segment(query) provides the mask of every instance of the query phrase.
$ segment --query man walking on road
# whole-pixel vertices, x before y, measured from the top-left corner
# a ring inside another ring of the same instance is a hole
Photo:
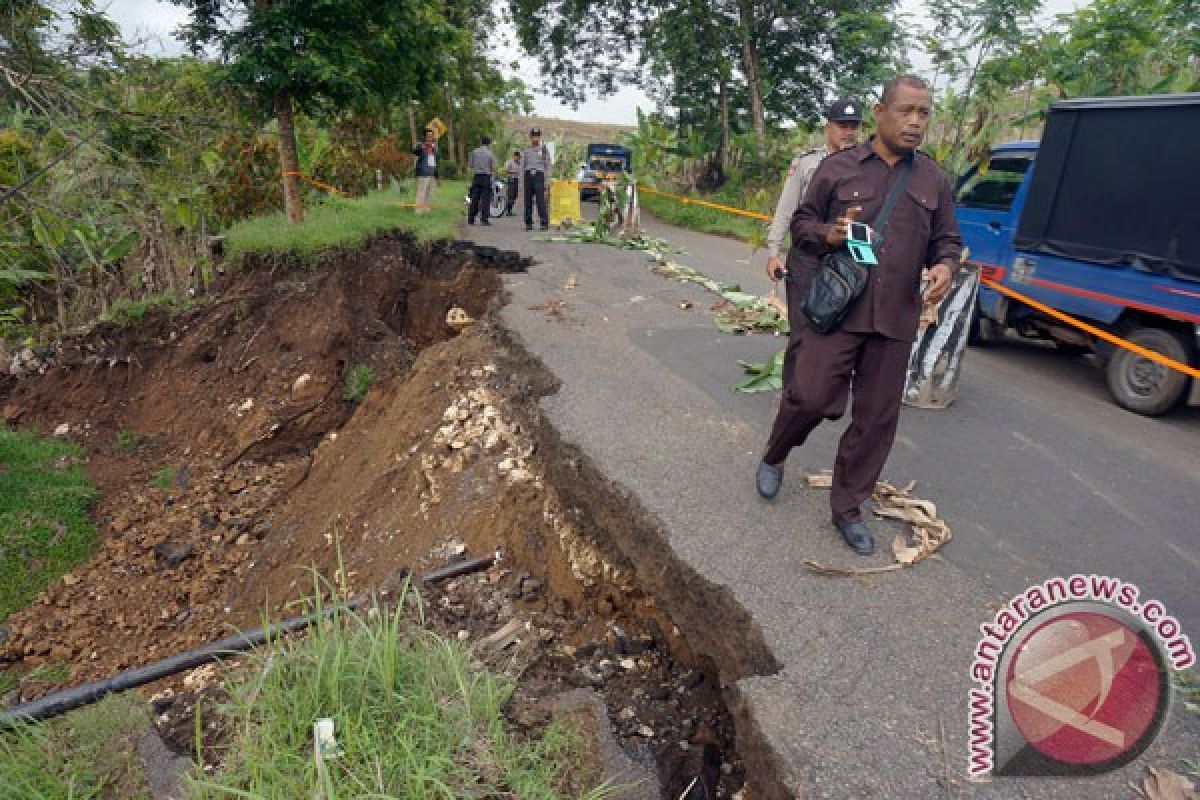
[[[533,230],[533,206],[536,199],[541,230],[547,230],[549,226],[546,197],[546,182],[552,166],[548,148],[542,141],[540,128],[535,127],[530,130],[531,144],[523,151],[521,163],[524,183],[524,219],[527,232]]]
[[[506,164],[506,203],[504,216],[513,216],[513,208],[517,199],[522,167],[521,151],[513,151],[512,158]]]
[[[433,192],[436,187],[438,176],[438,170],[436,150],[436,140],[432,129],[426,128],[424,132],[424,140],[413,149],[413,154],[416,158],[415,170],[416,180],[416,197],[415,201],[416,213],[421,214],[428,213],[432,202]]]
[[[481,140],[481,146],[472,151],[468,159],[468,165],[472,175],[472,182],[470,190],[470,202],[468,214],[468,225],[474,225],[476,217],[481,217],[482,225],[489,226],[490,209],[493,197],[493,185],[497,168],[497,161],[490,149],[491,139],[485,135]]]
[[[874,109],[879,132],[867,142],[827,157],[817,169],[790,226],[793,243],[788,260],[790,306],[799,309],[822,255],[845,246],[851,221],[877,220],[890,194],[896,199],[884,231],[871,231],[878,264],[871,268],[868,283],[837,329],[823,335],[797,314],[788,348],[794,352],[794,369],[787,377],[778,413],[756,476],[757,491],[766,499],[775,498],[781,485],[785,458],[824,419],[838,419],[844,413],[853,375],[854,391],[851,425],[841,438],[835,463],[831,499],[833,522],[849,546],[864,556],[874,551],[874,537],[862,520],[861,506],[870,496],[889,455],[895,437],[909,353],[916,333],[922,301],[920,292],[923,270],[928,264],[926,299],[939,302],[947,293],[960,263],[962,244],[954,214],[953,192],[949,179],[929,157],[917,151],[928,125],[932,106],[930,89],[921,79],[907,74],[889,81]]]

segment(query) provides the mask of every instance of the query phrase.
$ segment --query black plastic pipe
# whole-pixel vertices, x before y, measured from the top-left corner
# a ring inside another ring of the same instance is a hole
[[[129,690],[204,664],[219,660],[223,657],[260,646],[274,637],[304,629],[316,622],[337,612],[356,609],[366,601],[364,597],[348,603],[285,621],[277,625],[262,627],[226,638],[197,649],[178,654],[154,663],[122,672],[109,678],[60,691],[0,712],[0,732],[9,729],[21,722],[45,720],[95,702],[110,694]],[[499,552],[461,561],[428,571],[421,576],[422,583],[431,584],[490,568],[500,557]]]
[[[424,584],[432,584],[453,578],[487,569],[494,565],[498,559],[498,554],[494,553],[489,555],[464,560],[431,570],[422,575],[421,579]]]
[[[217,641],[203,647],[182,653],[151,664],[125,671],[106,679],[63,690],[0,712],[0,731],[9,729],[21,722],[36,721],[50,718],[98,701],[109,694],[126,691],[204,664],[219,660],[226,656],[258,647],[273,638],[307,628],[316,622],[341,611],[352,610],[360,606],[365,600],[359,599],[346,604],[329,608],[322,611],[290,619],[276,625],[262,627]]]

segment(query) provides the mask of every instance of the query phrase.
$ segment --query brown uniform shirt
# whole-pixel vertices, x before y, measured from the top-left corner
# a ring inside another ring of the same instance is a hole
[[[872,268],[872,278],[840,327],[843,331],[861,333],[875,333],[901,341],[914,341],[921,307],[920,282],[922,269],[942,262],[957,271],[963,245],[954,212],[953,191],[948,177],[925,153],[913,153],[913,169],[903,196],[899,199],[885,228],[883,244],[874,248],[879,264]],[[877,156],[870,141],[826,157],[815,170],[804,200],[793,215],[790,230],[794,245],[789,256],[789,269],[805,289],[821,257],[831,249],[825,239],[834,221],[853,205],[863,207],[857,219],[873,225],[898,172]]]

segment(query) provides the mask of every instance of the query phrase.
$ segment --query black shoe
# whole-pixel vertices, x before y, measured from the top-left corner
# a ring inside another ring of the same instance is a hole
[[[531,224],[527,224],[525,227],[526,231],[531,231],[533,230],[533,226]]]
[[[482,222],[483,227],[484,226],[491,226],[491,222],[486,220]]]
[[[784,471],[782,465],[774,466],[761,461],[756,472],[756,487],[759,495],[768,500],[775,498],[781,487]]]
[[[468,221],[468,225],[472,225],[471,226],[475,225],[475,221],[470,219]]]
[[[549,225],[546,223],[542,223],[540,227],[541,231],[545,231],[549,229]]]
[[[869,528],[860,520],[835,519],[834,523],[841,533],[844,540],[855,552],[861,555],[871,555],[874,551],[874,537]]]

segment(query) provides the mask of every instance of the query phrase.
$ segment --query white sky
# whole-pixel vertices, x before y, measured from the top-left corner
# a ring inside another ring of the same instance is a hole
[[[536,91],[542,78],[535,60],[521,57],[510,36],[504,36],[497,46],[497,55],[505,65],[514,61],[521,63],[517,73],[534,91],[535,113],[540,116],[585,121],[635,125],[637,105],[648,111],[653,108],[653,104],[640,89],[628,87],[607,98],[592,98],[576,111]],[[170,35],[186,18],[186,10],[163,0],[108,0],[107,11],[120,26],[127,40],[146,40],[145,50],[152,54],[179,54],[183,46]],[[1087,4],[1087,0],[1045,0],[1041,18],[1050,21],[1056,14],[1068,12]],[[901,10],[915,20],[923,18],[923,0],[901,0]],[[917,72],[922,74],[929,65],[921,53],[911,54]]]

